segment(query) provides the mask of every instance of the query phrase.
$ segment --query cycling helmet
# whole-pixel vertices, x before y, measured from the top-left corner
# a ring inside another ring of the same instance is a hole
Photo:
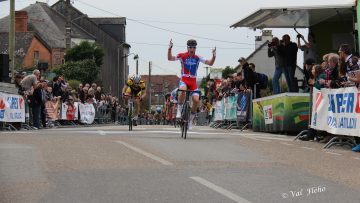
[[[134,75],[132,81],[133,79],[134,83],[140,83],[141,79],[141,75]]]
[[[197,44],[196,40],[192,39],[189,39],[187,42],[187,46],[192,46],[193,47],[197,46]]]

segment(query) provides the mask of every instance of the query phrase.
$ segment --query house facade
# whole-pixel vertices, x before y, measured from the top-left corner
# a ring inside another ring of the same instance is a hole
[[[66,26],[65,5],[65,1],[59,1],[50,7],[47,3],[37,2],[28,6],[20,11],[16,12],[16,36],[15,43],[18,54],[23,56],[15,60],[21,61],[14,68],[21,69],[32,67],[36,62],[43,64],[47,63],[48,68],[51,69],[59,65],[64,63],[64,57],[66,49]],[[73,7],[70,7],[71,25],[71,47],[83,41],[97,42],[104,50],[103,64],[100,70],[100,79],[106,91],[112,94],[120,97],[121,89],[125,83],[128,73],[128,66],[127,57],[130,46],[125,41],[125,34],[126,18],[122,17],[116,18],[88,18],[87,15]],[[30,42],[27,49],[17,48],[19,44],[23,43],[24,39],[18,33],[27,33],[32,32],[35,37],[32,44]],[[0,33],[8,33],[10,20],[9,16],[0,19]],[[0,51],[5,53],[8,49],[8,36],[6,40],[1,40]]]

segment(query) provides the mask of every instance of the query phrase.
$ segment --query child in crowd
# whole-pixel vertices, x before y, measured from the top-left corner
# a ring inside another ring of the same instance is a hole
[[[309,84],[314,86],[316,89],[320,89],[325,87],[325,83],[321,83],[320,81],[322,81],[326,79],[326,76],[321,65],[316,65],[312,67],[311,72],[313,76],[313,78],[309,80]]]

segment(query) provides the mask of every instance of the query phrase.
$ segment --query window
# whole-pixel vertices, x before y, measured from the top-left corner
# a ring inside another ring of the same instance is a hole
[[[37,66],[39,62],[39,51],[34,51],[34,66]]]

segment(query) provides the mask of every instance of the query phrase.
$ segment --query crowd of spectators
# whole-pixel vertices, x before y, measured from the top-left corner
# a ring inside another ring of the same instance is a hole
[[[26,76],[23,74],[16,74],[15,79],[15,83],[19,90],[19,94],[24,96],[26,99],[27,109],[29,110],[30,118],[30,125],[36,129],[52,127],[54,126],[54,121],[60,120],[60,114],[61,104],[64,103],[68,106],[69,113],[74,107],[75,102],[86,104],[93,104],[95,108],[97,116],[105,116],[112,122],[116,123],[125,122],[124,119],[126,116],[126,106],[120,103],[117,97],[107,93],[103,89],[95,83],[89,84],[90,83],[81,84],[76,88],[71,87],[70,85],[65,79],[63,75],[56,76],[50,81],[41,76],[41,72],[37,69],[31,74]],[[154,119],[158,116],[156,112],[145,113],[144,108],[141,117],[146,124],[155,124]],[[71,116],[67,118],[72,118]]]
[[[360,73],[359,66],[360,62],[357,57],[352,54],[351,47],[347,44],[342,44],[339,48],[338,53],[330,53],[326,54],[322,57],[323,61],[319,64],[315,63],[315,61],[310,58],[305,62],[306,66],[305,70],[307,83],[310,89],[313,88],[319,89],[326,88],[334,89],[343,87],[356,86],[360,90],[359,84],[360,82]],[[322,142],[327,142],[335,135],[327,134],[329,133],[320,132],[310,128],[307,134],[299,138],[305,141],[317,139],[322,139],[321,143]],[[355,151],[360,151],[360,137],[354,137],[355,141],[358,146],[352,149]]]

